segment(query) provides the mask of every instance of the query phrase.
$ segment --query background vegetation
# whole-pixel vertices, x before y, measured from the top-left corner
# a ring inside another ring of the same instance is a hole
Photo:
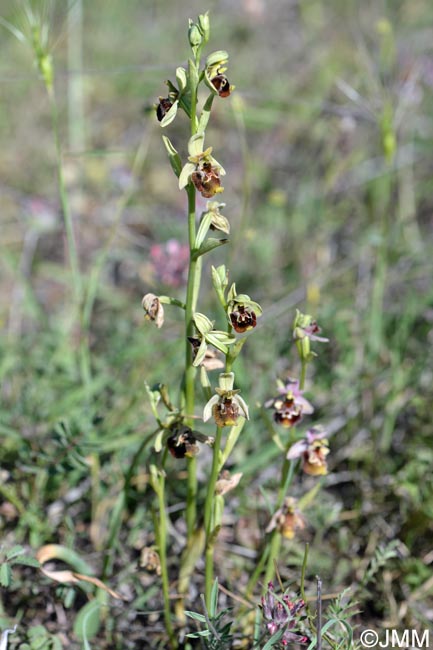
[[[144,324],[140,301],[147,291],[184,296],[185,195],[178,191],[162,145],[152,106],[186,50],[185,29],[188,19],[209,8],[212,18],[212,47],[230,51],[230,81],[236,85],[234,96],[217,106],[208,138],[228,172],[224,190],[233,232],[231,245],[212,254],[225,259],[240,292],[247,292],[264,307],[264,316],[237,369],[237,379],[251,407],[274,394],[274,378],[292,372],[295,361],[290,328],[296,306],[316,315],[331,343],[322,349],[308,380],[317,418],[332,430],[330,468],[322,489],[305,508],[308,526],[298,539],[285,543],[279,565],[282,580],[298,585],[305,541],[310,542],[309,592],[314,594],[314,575],[320,574],[327,595],[349,587],[362,612],[356,620],[361,627],[426,628],[433,616],[432,367],[433,313],[432,261],[433,67],[433,7],[428,0],[351,1],[343,0],[250,0],[177,3],[170,0],[84,0],[81,23],[75,2],[69,15],[64,2],[55,2],[48,13],[66,178],[84,281],[102,267],[89,332],[92,378],[83,388],[70,324],[73,289],[56,180],[56,152],[46,91],[34,67],[31,49],[2,28],[0,131],[1,248],[0,263],[1,380],[0,561],[18,543],[32,556],[41,545],[56,542],[76,551],[125,601],[109,601],[104,625],[92,648],[164,647],[159,577],[140,566],[140,549],[152,545],[153,493],[148,484],[145,452],[126,492],[123,479],[142,441],[155,428],[142,382],[179,384],[184,352],[176,310],[169,312],[163,331]],[[252,421],[244,430],[232,463],[244,476],[231,499],[216,553],[220,584],[240,598],[254,566],[254,558],[269,519],[267,500],[271,500],[282,459],[257,408],[252,408]],[[26,642],[35,647],[83,647],[72,627],[88,596],[79,588],[56,585],[33,567],[14,566],[10,585],[2,587],[1,629],[18,621],[18,633],[10,638],[10,648]],[[184,464],[170,463],[168,478],[172,527],[170,562],[176,566],[184,537]],[[23,22],[20,2],[1,0],[0,16],[15,26]],[[202,586],[199,567],[189,609],[200,608],[198,595]],[[199,457],[200,478],[205,482],[209,459],[204,450]],[[200,298],[208,313],[217,309],[210,290]],[[300,490],[305,493],[315,480],[306,478]],[[175,143],[179,119],[169,133]]]

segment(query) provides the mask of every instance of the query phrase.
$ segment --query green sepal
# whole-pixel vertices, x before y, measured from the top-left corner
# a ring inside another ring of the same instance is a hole
[[[225,238],[219,239],[213,238],[209,238],[205,240],[198,250],[195,251],[193,255],[193,259],[196,259],[201,256],[229,242],[229,239]]]
[[[204,336],[208,333],[212,331],[213,327],[212,321],[203,314],[196,312],[193,316],[193,321],[198,331]]]
[[[175,118],[177,113],[179,102],[177,99],[172,105],[163,118],[160,123],[160,126],[163,128],[169,125]]]
[[[189,184],[191,175],[196,169],[195,163],[187,162],[183,167],[180,172],[179,177],[179,189],[181,190]]]
[[[207,57],[206,62],[206,68],[212,68],[216,66],[220,67],[224,65],[228,62],[229,58],[228,52],[223,50],[219,50],[212,53]]]
[[[200,372],[200,383],[203,391],[204,397],[207,401],[211,398],[212,394],[211,386],[207,371],[205,367],[201,365]]]
[[[227,296],[227,301],[228,303],[236,298],[237,294],[236,289],[236,284],[234,283],[232,283]]]
[[[177,151],[167,136],[163,135],[162,137],[166,150],[168,154],[170,163],[173,170],[176,176],[179,177],[182,169],[182,165],[180,157]]]
[[[204,132],[198,132],[189,139],[188,144],[188,152],[190,157],[193,157],[203,153],[204,136],[205,136]]]
[[[203,36],[203,44],[206,44],[208,42],[210,34],[210,26],[209,13],[208,11],[203,14],[198,16],[198,26]]]
[[[228,272],[226,269],[225,265],[221,265],[217,267],[212,266],[212,278],[214,287],[217,292],[222,291],[220,292],[225,292],[228,285]]]
[[[206,335],[206,337],[207,343],[209,343],[219,350],[224,354],[228,354],[228,347],[210,334]]]
[[[176,77],[178,84],[179,92],[182,93],[186,90],[188,83],[187,75],[186,70],[182,67],[178,67],[176,70]]]
[[[205,357],[207,349],[207,343],[205,338],[203,338],[198,349],[192,365],[195,367],[199,367],[200,365],[203,361]]]
[[[161,449],[162,449],[163,439],[165,433],[165,429],[160,429],[157,434],[155,440],[154,445],[154,449],[156,453],[160,453]]]

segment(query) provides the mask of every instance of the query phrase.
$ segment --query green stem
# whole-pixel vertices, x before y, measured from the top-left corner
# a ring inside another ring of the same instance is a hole
[[[51,112],[52,128],[56,150],[57,167],[58,187],[65,227],[69,259],[71,269],[73,286],[74,287],[73,322],[79,326],[79,336],[80,342],[78,358],[81,377],[83,384],[88,385],[91,379],[90,360],[85,343],[85,339],[82,334],[83,327],[81,310],[82,304],[82,284],[79,266],[79,261],[72,219],[63,171],[63,158],[59,132],[58,110],[53,85],[46,82],[46,88],[51,107]]]
[[[195,398],[194,389],[196,369],[193,365],[193,358],[191,345],[187,338],[194,335],[193,315],[196,309],[196,305],[200,280],[201,263],[193,257],[192,252],[195,246],[196,228],[196,216],[195,212],[196,190],[191,183],[187,188],[188,202],[188,225],[190,256],[185,313],[185,333],[186,347],[184,388],[185,392],[185,409],[189,426],[193,424],[192,420]],[[188,540],[192,538],[196,523],[196,502],[197,492],[196,457],[188,458],[187,500],[186,517],[187,524]]]
[[[208,609],[210,605],[210,600],[213,582],[213,560],[214,550],[213,527],[213,517],[215,490],[216,482],[218,477],[220,448],[223,428],[217,426],[215,440],[213,447],[213,456],[211,472],[209,480],[205,503],[204,520],[205,525],[206,543],[205,572],[205,598]]]
[[[307,365],[308,363],[305,359],[301,359],[301,369],[299,385],[299,390],[303,390],[305,386],[306,376]]]
[[[282,538],[280,533],[278,530],[274,529],[271,534],[269,542],[269,552],[266,569],[264,580],[263,591],[264,593],[267,589],[267,584],[273,579],[275,572],[275,564],[278,558],[281,546],[281,540]]]
[[[167,562],[167,523],[165,501],[165,475],[162,468],[159,480],[158,497],[159,516],[158,529],[158,544],[161,572],[162,586],[164,605],[164,616],[165,626],[170,640],[170,644],[172,648],[178,647],[175,637],[171,619],[169,585]],[[162,463],[163,468],[166,453],[165,451]]]

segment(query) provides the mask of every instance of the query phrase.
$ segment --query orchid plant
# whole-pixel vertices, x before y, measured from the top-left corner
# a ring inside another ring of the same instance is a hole
[[[225,75],[230,55],[224,51],[212,52],[202,64],[202,54],[211,34],[208,13],[189,23],[189,42],[192,53],[187,69],[180,67],[176,69],[176,82],[167,81],[168,93],[160,97],[155,116],[163,129],[171,125],[183,110],[189,122],[190,137],[187,143],[188,157],[183,161],[171,139],[165,134],[162,139],[180,190],[187,195],[187,225],[189,254],[186,296],[184,300],[147,293],[141,302],[147,319],[160,329],[164,323],[164,306],[170,305],[183,311],[185,362],[179,404],[172,403],[167,385],[161,384],[147,388],[158,429],[155,442],[158,461],[150,465],[150,482],[158,498],[158,509],[155,514],[156,537],[163,591],[165,623],[173,648],[177,644],[173,627],[167,565],[168,516],[166,506],[165,468],[171,457],[176,462],[185,458],[187,493],[185,515],[187,535],[186,546],[180,565],[176,613],[181,623],[185,621],[183,604],[195,564],[203,553],[205,560],[205,608],[211,607],[214,578],[214,548],[221,526],[225,495],[239,483],[242,474],[230,475],[224,467],[250,414],[249,408],[236,385],[235,362],[262,315],[262,307],[247,294],[238,293],[236,283],[229,283],[229,273],[224,265],[211,266],[212,285],[226,320],[226,329],[215,329],[213,317],[199,311],[202,265],[204,256],[227,243],[230,232],[230,221],[222,212],[227,207],[219,201],[223,189],[222,179],[227,173],[214,156],[214,147],[205,145],[206,132],[214,100],[229,98],[234,89]],[[247,590],[250,596],[264,571],[265,584],[271,584],[282,538],[292,539],[306,524],[296,501],[288,492],[300,460],[302,471],[313,476],[326,475],[329,449],[325,431],[317,427],[310,428],[302,437],[293,436],[294,428],[315,410],[304,395],[307,365],[315,358],[310,343],[328,341],[320,335],[320,328],[311,316],[297,311],[293,327],[293,337],[301,363],[300,378],[278,381],[277,395],[264,403],[265,409],[272,409],[275,426],[289,432],[284,442],[276,431],[274,438],[285,454],[274,512],[267,527],[262,553]],[[270,586],[261,604],[267,628],[272,633],[287,625],[284,639],[294,638],[291,619],[301,606],[285,600],[279,604]],[[212,461],[205,490],[197,483],[197,466],[198,442],[212,447]],[[206,399],[201,416],[203,423],[214,422],[216,431],[212,436],[197,430],[195,423],[200,417],[196,389],[199,382]],[[196,208],[197,193],[208,200],[206,209],[198,219]],[[201,89],[208,92],[199,111]],[[209,373],[220,371],[216,382]],[[196,515],[203,511],[203,521]]]

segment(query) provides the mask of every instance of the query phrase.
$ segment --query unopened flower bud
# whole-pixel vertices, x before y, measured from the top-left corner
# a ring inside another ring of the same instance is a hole
[[[199,26],[191,21],[190,24],[188,35],[189,41],[191,47],[194,48],[198,46],[202,43],[203,37],[201,32]]]

